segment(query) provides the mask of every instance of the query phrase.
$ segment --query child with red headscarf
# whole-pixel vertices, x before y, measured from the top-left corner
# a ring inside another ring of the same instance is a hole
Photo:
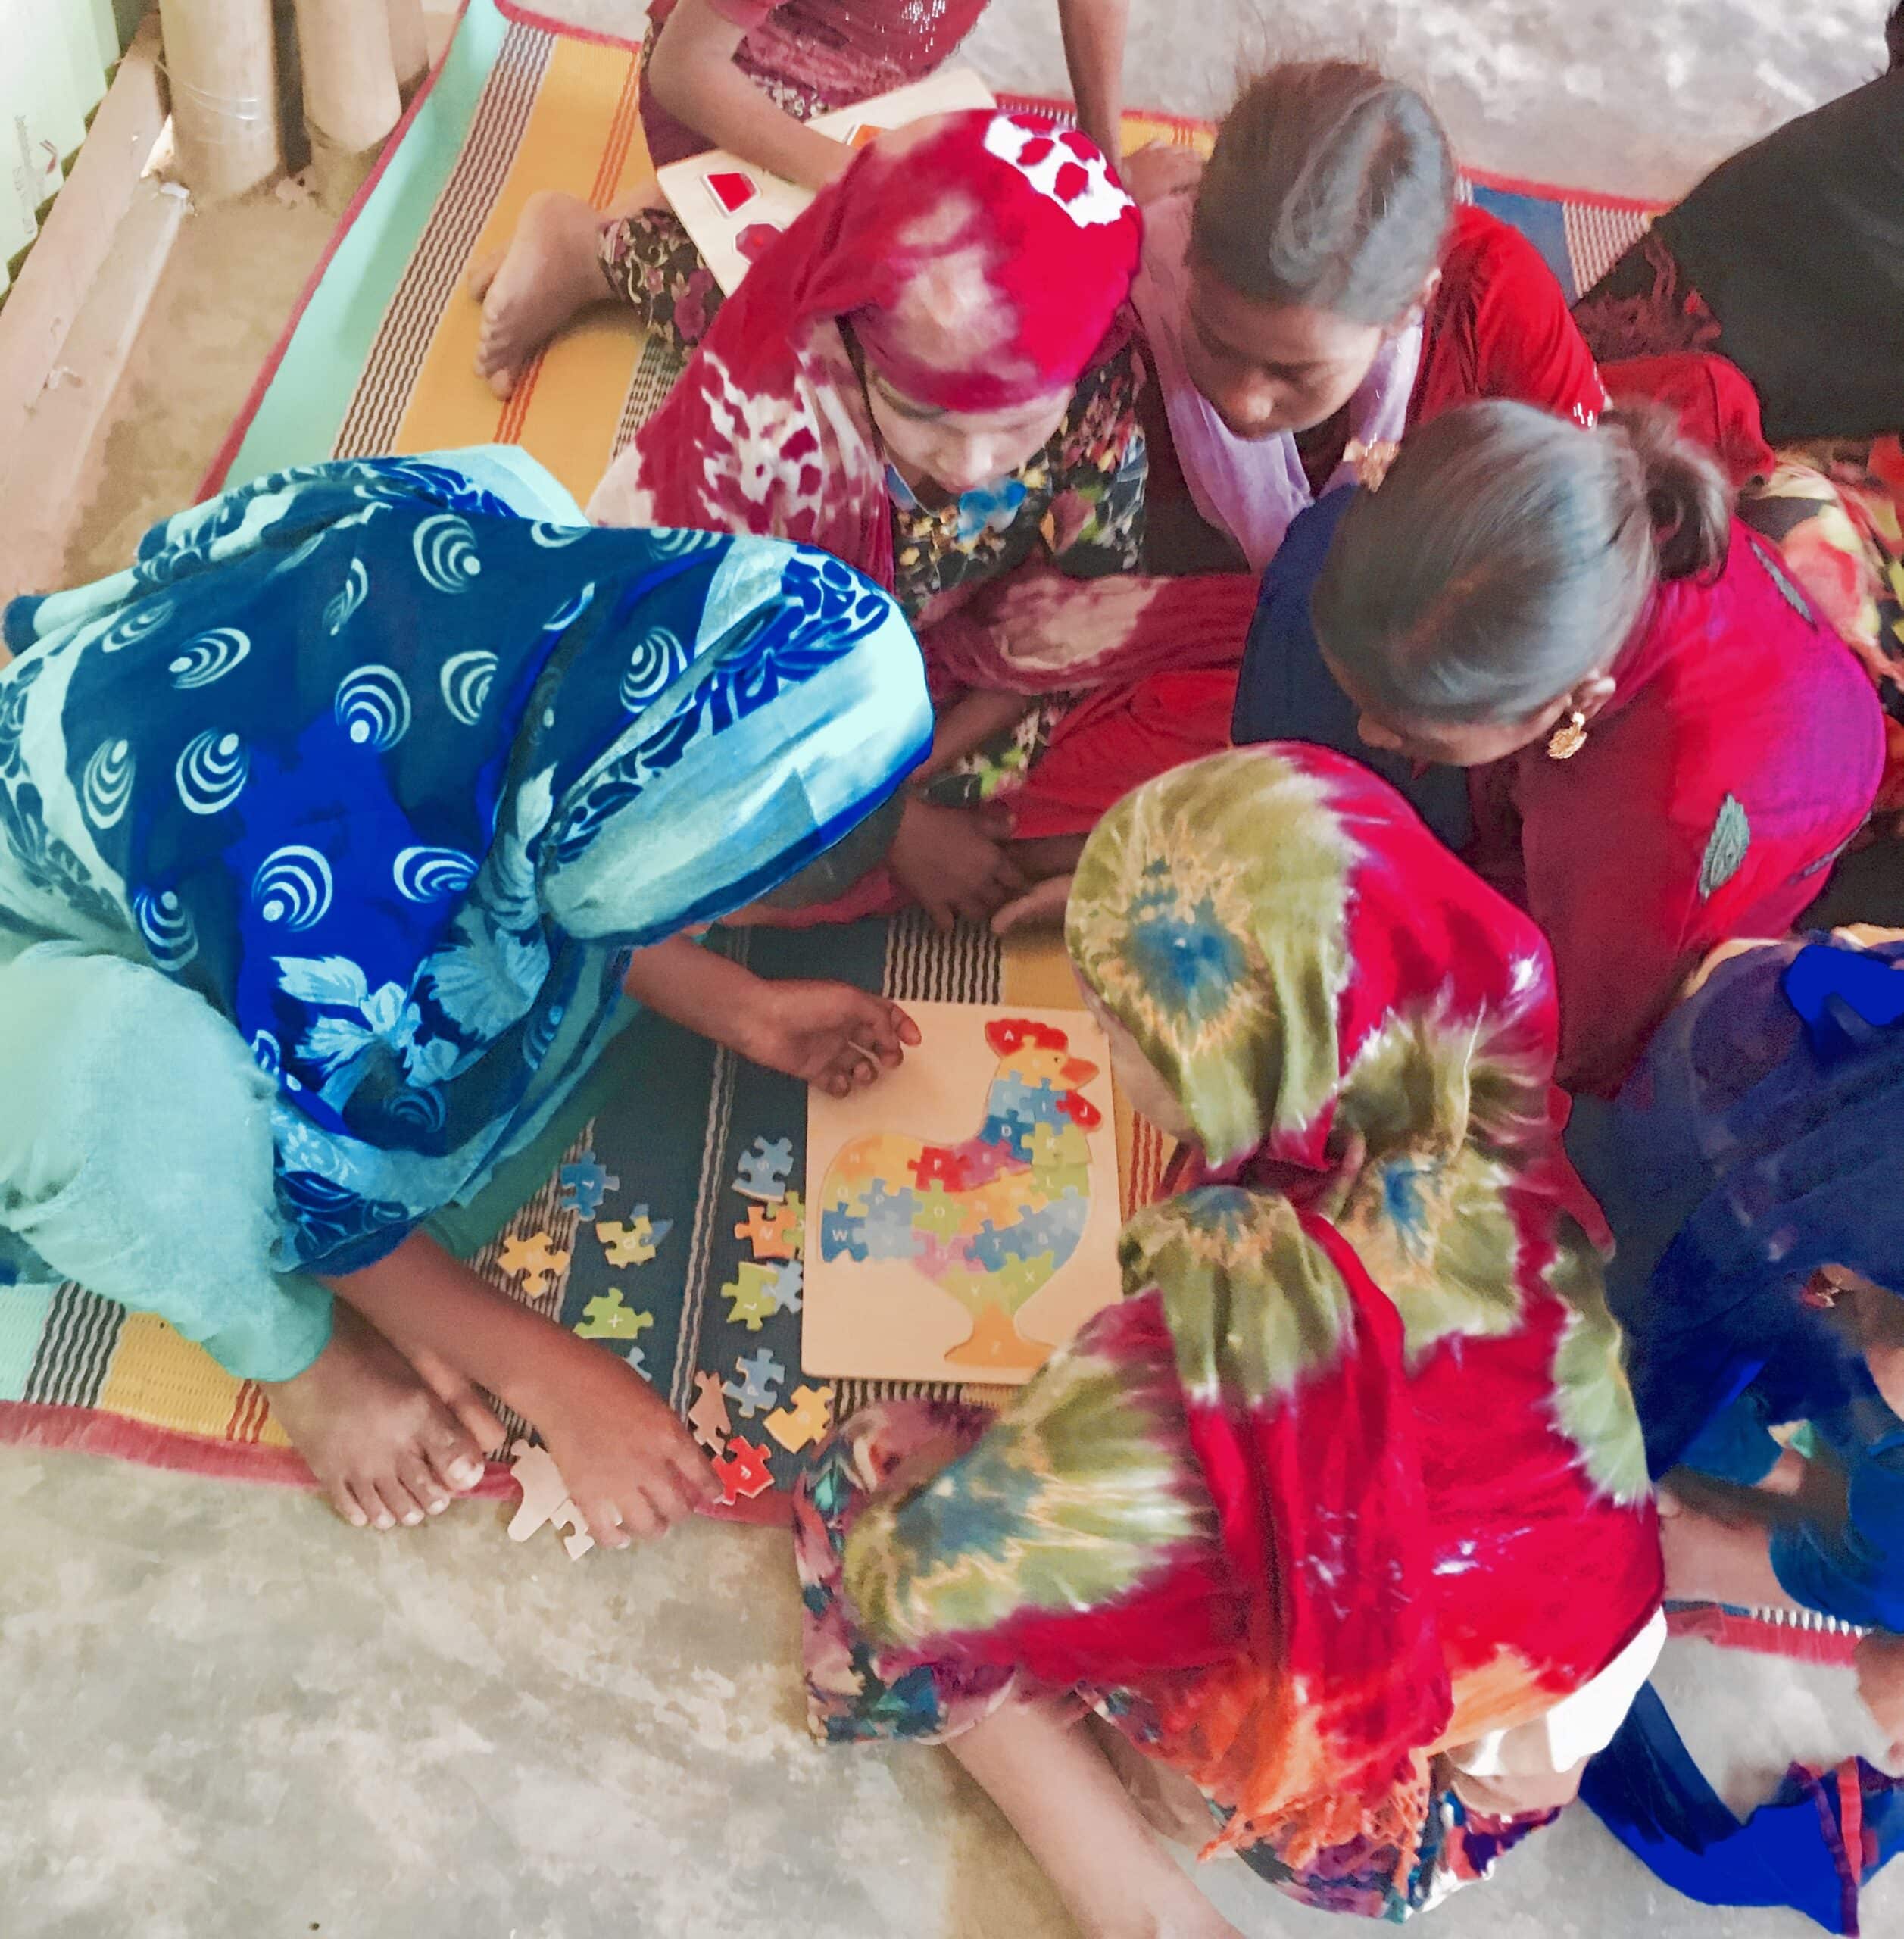
[[[1030,117],[980,111],[946,117],[882,137],[766,251],[717,319],[674,391],[598,488],[590,513],[603,523],[690,526],[805,539],[854,564],[894,592],[919,632],[941,720],[929,770],[966,797],[982,796],[992,776],[947,774],[963,755],[1050,696],[1118,681],[1197,649],[1197,629],[1159,610],[1156,582],[1105,587],[1101,600],[1077,582],[1134,571],[1141,548],[1145,448],[1134,409],[1143,370],[1126,333],[1124,308],[1140,250],[1139,214],[1090,139]],[[985,916],[1021,885],[997,810],[913,797],[889,862],[897,885],[942,917]],[[895,884],[882,872],[834,913],[862,913],[891,903]],[[1005,582],[1042,561],[1019,607]],[[1067,623],[1072,601],[1088,602],[1089,624]]]

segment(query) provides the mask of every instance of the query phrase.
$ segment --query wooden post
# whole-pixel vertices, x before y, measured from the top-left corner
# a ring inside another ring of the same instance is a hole
[[[397,83],[401,98],[406,103],[425,77],[429,66],[428,42],[422,0],[388,0],[391,45]]]
[[[239,195],[271,179],[282,165],[272,0],[161,0],[160,11],[180,171],[195,196],[209,203]]]
[[[393,58],[388,0],[296,0],[295,13],[302,66],[305,122],[310,139],[315,186],[325,206],[341,211],[367,175],[401,110]]]

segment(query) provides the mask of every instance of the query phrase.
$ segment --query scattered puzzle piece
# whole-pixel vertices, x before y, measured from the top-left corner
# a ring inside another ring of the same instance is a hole
[[[736,1435],[723,1453],[715,1457],[710,1466],[723,1489],[722,1505],[732,1507],[740,1500],[757,1497],[773,1485],[773,1478],[769,1464],[769,1450],[764,1444],[757,1446]]]
[[[743,1196],[770,1201],[779,1201],[786,1196],[786,1179],[794,1164],[791,1139],[785,1138],[771,1141],[757,1136],[749,1151],[740,1159],[735,1189]]]
[[[804,1384],[792,1391],[791,1407],[778,1409],[766,1416],[765,1425],[770,1434],[788,1453],[796,1453],[822,1437],[831,1425],[835,1388],[830,1384],[816,1389]]]
[[[688,1419],[696,1440],[709,1453],[718,1455],[732,1429],[720,1376],[714,1372],[697,1371],[693,1376],[698,1390],[696,1398],[688,1412]]]
[[[730,1301],[728,1323],[743,1325],[751,1332],[759,1332],[766,1319],[782,1310],[776,1289],[777,1275],[774,1268],[751,1261],[743,1261],[738,1266],[736,1279],[723,1283],[720,1291]]]
[[[555,1246],[548,1232],[538,1230],[526,1236],[513,1236],[501,1247],[498,1260],[504,1271],[521,1280],[531,1297],[539,1297],[554,1279],[565,1271],[570,1262],[570,1254]]]
[[[579,1160],[562,1166],[558,1176],[562,1191],[561,1209],[576,1214],[584,1221],[595,1221],[607,1193],[620,1188],[620,1178],[607,1172],[590,1151]]]
[[[563,1535],[563,1547],[573,1562],[595,1546],[579,1511],[569,1498],[566,1486],[548,1451],[519,1438],[511,1444],[512,1473],[522,1491],[522,1500],[507,1528],[512,1541],[526,1542],[543,1527],[551,1524],[570,1532]]]
[[[769,1269],[773,1277],[769,1290],[776,1303],[776,1313],[799,1312],[801,1309],[804,1287],[804,1268],[801,1260],[790,1260]]]
[[[738,1357],[735,1365],[742,1379],[739,1384],[730,1380],[723,1382],[724,1393],[733,1401],[743,1418],[751,1421],[759,1410],[775,1407],[779,1397],[779,1383],[785,1379],[785,1369],[764,1347],[751,1357]]]
[[[579,1336],[589,1338],[634,1341],[654,1322],[652,1313],[645,1311],[638,1311],[628,1306],[619,1287],[589,1300],[584,1309],[585,1319],[574,1329]]]
[[[797,1257],[804,1249],[804,1205],[800,1194],[793,1191],[776,1204],[764,1204],[758,1201],[749,1205],[748,1218],[734,1228],[735,1238],[750,1241],[754,1260],[788,1260]]]
[[[657,1249],[672,1230],[673,1221],[652,1221],[645,1204],[635,1207],[626,1222],[604,1222],[596,1223],[595,1231],[610,1265],[620,1270],[647,1263],[655,1257]]]

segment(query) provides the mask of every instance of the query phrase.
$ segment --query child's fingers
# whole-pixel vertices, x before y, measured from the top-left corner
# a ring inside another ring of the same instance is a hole
[[[888,1007],[894,1023],[894,1034],[900,1043],[907,1047],[916,1047],[922,1041],[920,1030],[914,1020],[898,1005],[892,1004]]]

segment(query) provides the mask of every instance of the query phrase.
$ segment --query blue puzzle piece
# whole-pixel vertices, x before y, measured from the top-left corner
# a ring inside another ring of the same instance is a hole
[[[1010,1260],[1032,1258],[1048,1251],[1067,1257],[1082,1237],[1088,1216],[1088,1202],[1080,1196],[1069,1195],[1035,1210],[1025,1211],[1013,1224],[1000,1229],[988,1219],[979,1234],[967,1242],[967,1254],[983,1270],[994,1273],[1002,1271]]]
[[[866,1220],[841,1208],[822,1210],[821,1219],[821,1248],[822,1260],[830,1261],[844,1255],[851,1255],[857,1262],[863,1263],[869,1255],[869,1242],[866,1236]]]
[[[743,1195],[771,1202],[777,1202],[786,1196],[786,1179],[793,1166],[792,1141],[785,1137],[770,1141],[763,1137],[756,1137],[749,1150],[739,1159],[734,1189]]]
[[[867,1210],[862,1229],[869,1257],[879,1260],[911,1260],[918,1252],[920,1236],[915,1222],[920,1196],[910,1187],[889,1193],[882,1181],[876,1181],[866,1195]]]
[[[804,1272],[801,1261],[794,1260],[780,1263],[773,1271],[770,1294],[776,1300],[776,1313],[797,1313],[801,1310],[804,1288]]]
[[[751,1420],[759,1410],[772,1409],[778,1404],[780,1382],[785,1379],[785,1366],[773,1360],[764,1347],[751,1357],[738,1357],[735,1365],[741,1382],[724,1381],[723,1391],[744,1419]]]
[[[1015,1077],[1003,1077],[994,1081],[988,1098],[988,1110],[994,1113],[1013,1118],[1029,1126],[1043,1123],[1057,1127],[1069,1121],[1061,1107],[1062,1097],[1047,1078],[1041,1078],[1035,1086]]]
[[[561,1210],[576,1214],[584,1222],[596,1220],[607,1193],[620,1188],[620,1176],[607,1172],[591,1151],[580,1160],[560,1166]]]
[[[1030,1162],[1032,1134],[1035,1126],[1022,1119],[994,1114],[986,1116],[979,1135],[983,1143],[1008,1149],[1014,1158],[1027,1163]]]

